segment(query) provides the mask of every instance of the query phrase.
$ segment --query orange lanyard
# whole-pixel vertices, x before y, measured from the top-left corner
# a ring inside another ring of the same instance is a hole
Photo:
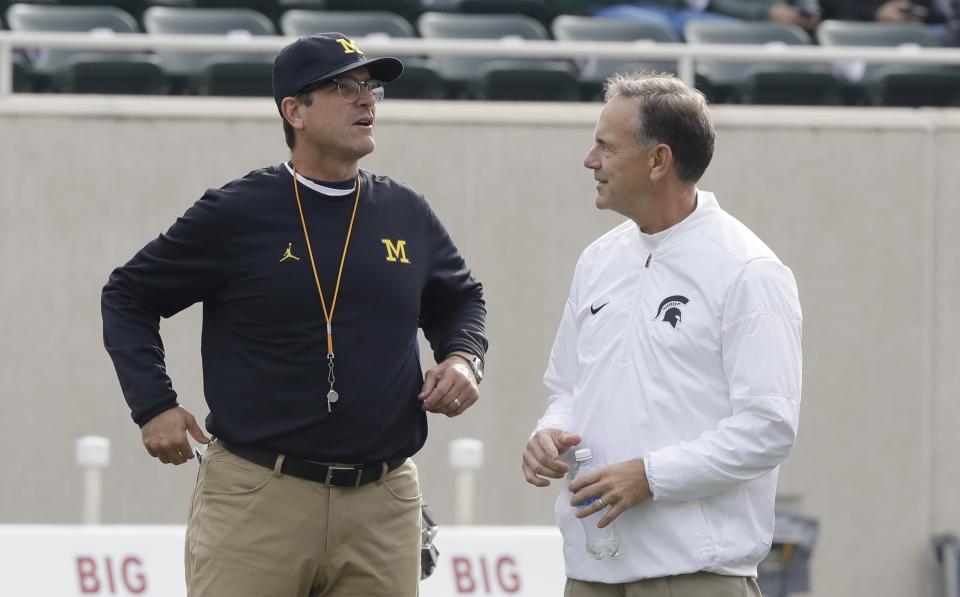
[[[316,266],[298,187],[297,173],[294,166],[293,174],[294,191],[309,257],[316,286],[320,299],[326,325],[327,338],[328,379],[330,389],[327,394],[328,412],[332,412],[332,404],[339,400],[339,396],[334,387],[335,380],[334,365],[333,332],[332,327],[335,308],[337,303],[343,271],[359,201],[361,187],[359,174],[357,175],[355,200],[339,266],[332,302],[328,310],[320,282]]]

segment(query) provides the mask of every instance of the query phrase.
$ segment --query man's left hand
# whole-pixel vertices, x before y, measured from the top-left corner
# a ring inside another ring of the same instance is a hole
[[[604,528],[616,519],[622,512],[647,500],[652,497],[647,478],[643,459],[638,458],[608,466],[584,475],[578,475],[568,487],[574,494],[570,504],[575,507],[582,502],[593,497],[601,498],[584,508],[576,510],[576,517],[583,518],[606,508],[608,509],[598,523],[598,528]]]
[[[444,414],[449,417],[456,417],[472,406],[479,398],[479,391],[472,370],[463,358],[452,355],[426,373],[422,389],[418,396],[423,403],[424,411]]]

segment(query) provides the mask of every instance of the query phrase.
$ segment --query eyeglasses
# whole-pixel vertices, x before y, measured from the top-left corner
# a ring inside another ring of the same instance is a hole
[[[376,104],[383,100],[385,91],[385,83],[377,79],[369,79],[365,81],[359,81],[350,77],[336,77],[331,80],[337,87],[340,97],[345,101],[350,102],[354,102],[358,100],[361,94],[361,87],[365,87],[373,96]]]

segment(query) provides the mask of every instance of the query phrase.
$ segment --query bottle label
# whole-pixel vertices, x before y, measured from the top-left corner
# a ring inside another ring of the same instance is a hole
[[[593,496],[581,502],[577,505],[577,509],[583,509],[587,507],[595,502],[599,499],[599,496]]]

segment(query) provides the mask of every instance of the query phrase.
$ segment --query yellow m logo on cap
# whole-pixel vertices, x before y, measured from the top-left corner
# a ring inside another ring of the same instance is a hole
[[[340,38],[335,40],[342,48],[345,54],[356,53],[363,55],[363,53],[355,42],[351,40],[347,39]]]

